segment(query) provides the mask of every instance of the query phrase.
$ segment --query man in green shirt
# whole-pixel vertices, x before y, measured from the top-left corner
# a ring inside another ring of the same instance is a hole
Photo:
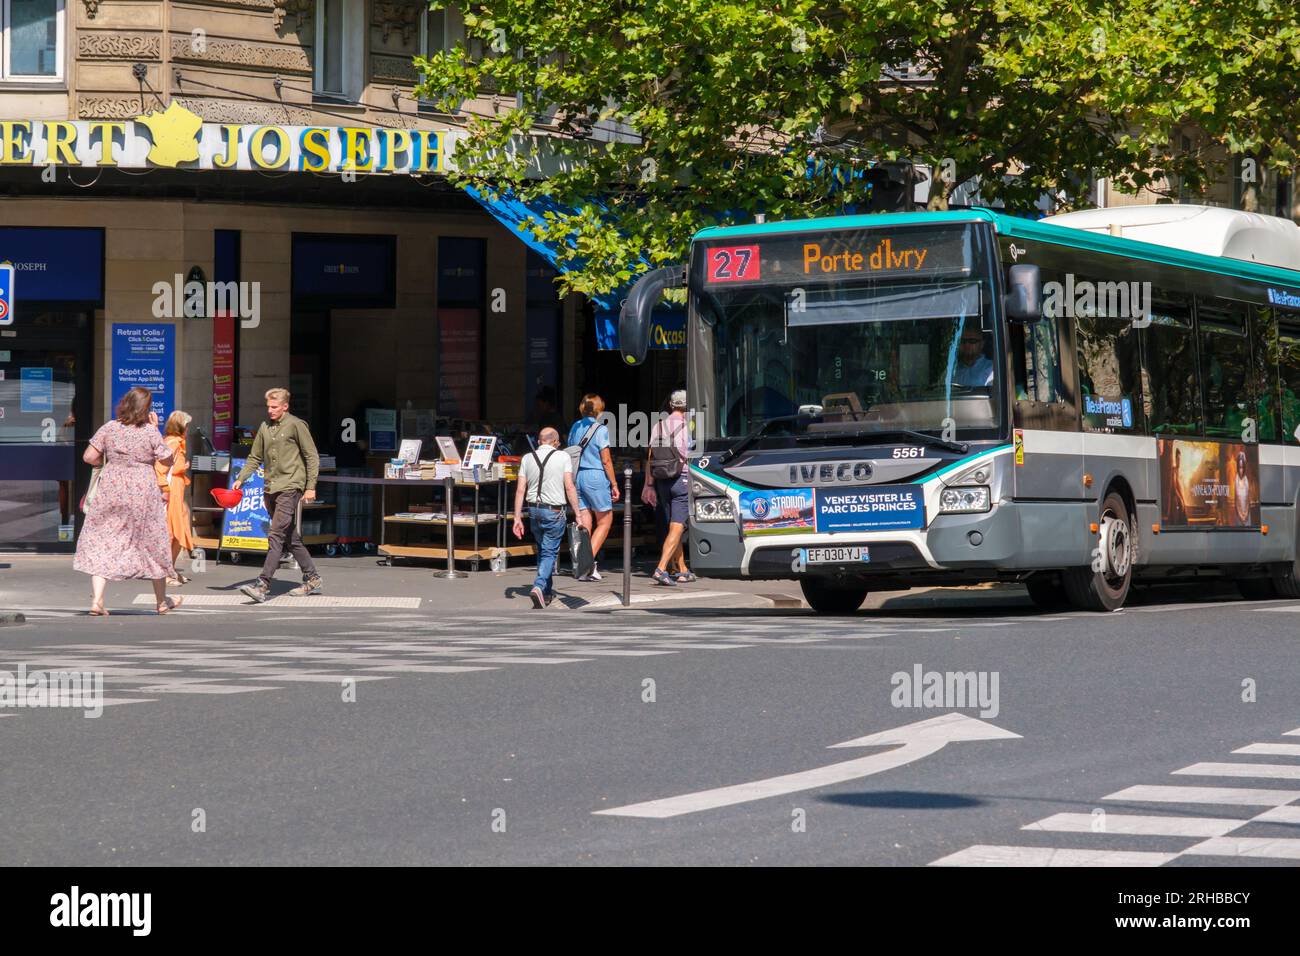
[[[243,468],[231,486],[237,490],[261,464],[264,470],[264,503],[271,520],[268,532],[268,553],[260,576],[254,583],[242,586],[239,590],[260,604],[270,596],[270,583],[278,567],[286,541],[303,574],[303,584],[289,592],[292,596],[305,596],[319,591],[324,584],[302,539],[296,520],[299,501],[313,502],[319,470],[319,456],[307,424],[288,412],[290,393],[284,388],[272,388],[265,393],[268,418],[259,428],[250,453]]]

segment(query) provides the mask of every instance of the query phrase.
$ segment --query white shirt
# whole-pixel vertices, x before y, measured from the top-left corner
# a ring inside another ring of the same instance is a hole
[[[550,446],[540,446],[534,455],[531,451],[523,456],[520,466],[520,480],[526,482],[525,506],[530,507],[536,504],[538,496],[538,482],[541,477],[541,503],[548,505],[565,505],[567,500],[564,481],[565,475],[572,473],[572,460],[568,453]],[[550,460],[557,454],[560,460],[556,462]],[[542,463],[542,470],[538,468],[538,458]]]

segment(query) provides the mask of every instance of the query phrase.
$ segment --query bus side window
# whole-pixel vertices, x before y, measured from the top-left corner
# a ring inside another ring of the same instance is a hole
[[[1242,441],[1247,436],[1246,419],[1256,421],[1255,435],[1258,431],[1250,370],[1250,350],[1246,327],[1247,305],[1227,300],[1197,297],[1197,325],[1199,334],[1200,369],[1204,400],[1206,436]]]
[[[1279,316],[1278,365],[1280,380],[1280,401],[1283,436],[1288,443],[1300,441],[1295,433],[1300,424],[1300,322]]]
[[[1278,374],[1279,358],[1277,322],[1273,310],[1266,307],[1254,306],[1251,310],[1251,332],[1253,383],[1259,441],[1275,442],[1278,437],[1279,383]]]
[[[1201,398],[1189,299],[1184,294],[1163,290],[1153,290],[1151,306],[1151,325],[1145,329],[1143,372],[1150,396],[1151,433],[1161,435],[1198,435],[1201,431],[1202,421]]]
[[[1144,427],[1144,408],[1142,397],[1140,362],[1136,331],[1130,321],[1107,317],[1087,317],[1077,319],[1076,332],[1082,418],[1084,431],[1142,431]]]

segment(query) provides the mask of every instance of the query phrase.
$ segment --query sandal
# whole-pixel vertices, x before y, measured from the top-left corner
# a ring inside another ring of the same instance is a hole
[[[93,603],[88,613],[91,616],[109,616],[109,612],[101,604],[95,605]]]
[[[179,596],[174,597],[169,597],[162,603],[157,606],[157,614],[161,615],[166,614],[182,605],[184,599]]]

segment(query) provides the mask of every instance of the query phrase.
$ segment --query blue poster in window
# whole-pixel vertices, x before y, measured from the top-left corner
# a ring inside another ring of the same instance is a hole
[[[840,532],[859,532],[923,528],[925,520],[923,499],[920,489],[914,486],[901,485],[883,486],[845,490],[818,488],[816,496],[816,529],[819,533]]]
[[[267,551],[269,546],[267,538],[270,524],[270,517],[266,509],[264,499],[264,470],[260,465],[241,486],[243,497],[236,507],[226,509],[223,514],[221,548],[225,549]],[[246,459],[233,458],[230,467],[230,476],[237,476],[244,466]]]
[[[53,367],[30,367],[20,369],[20,411],[24,413],[53,413]]]
[[[175,326],[170,324],[113,323],[111,327],[112,384],[111,393],[112,409],[131,387],[142,386],[152,391],[152,409],[158,416],[160,428],[165,425],[166,419],[175,406],[174,390],[176,357],[175,350]]]

